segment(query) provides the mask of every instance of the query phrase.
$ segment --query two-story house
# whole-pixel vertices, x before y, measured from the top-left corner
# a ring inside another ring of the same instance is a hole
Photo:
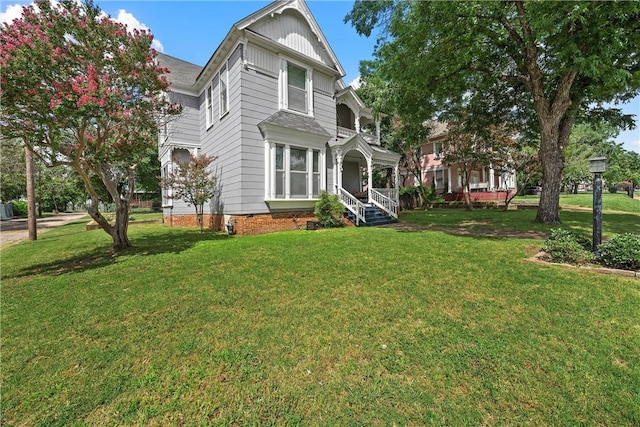
[[[447,165],[443,163],[443,153],[447,148],[447,123],[434,121],[429,123],[432,129],[428,139],[421,147],[422,152],[421,161],[422,185],[433,186],[438,194],[444,195],[446,200],[462,200],[463,196],[462,181],[459,164]],[[514,193],[516,189],[516,176],[514,171],[505,171],[497,170],[489,163],[483,167],[475,168],[470,171],[469,186],[472,200],[481,201],[505,200],[505,192]]]
[[[341,81],[345,72],[307,6],[302,0],[287,0],[272,3],[233,25],[205,66],[201,67],[164,54],[158,56],[159,63],[170,70],[171,99],[184,105],[183,114],[159,131],[159,156],[164,176],[174,167],[176,160],[187,159],[189,155],[205,154],[218,157],[213,167],[220,180],[216,196],[205,210],[205,223],[216,230],[227,225],[240,235],[300,228],[314,218],[313,209],[321,191],[338,194],[357,224],[366,224],[366,207],[384,210],[385,215],[396,218],[398,205],[397,184],[399,155],[380,147],[379,126],[375,126],[371,112],[353,90]],[[171,188],[164,188],[162,201],[165,223],[179,225],[196,224],[195,211],[180,200],[171,198]],[[376,168],[392,168],[396,176],[394,189],[374,189],[366,182]],[[365,127],[378,130],[375,135],[361,131]],[[366,194],[365,200],[358,200],[352,193]]]

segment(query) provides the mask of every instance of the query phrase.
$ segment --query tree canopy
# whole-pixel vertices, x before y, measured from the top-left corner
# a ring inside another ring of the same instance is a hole
[[[371,72],[386,84],[390,102],[404,121],[423,122],[437,115],[442,119],[457,118],[459,111],[470,111],[478,132],[487,128],[487,124],[508,122],[536,142],[542,169],[543,190],[536,220],[549,223],[559,222],[559,195],[564,162],[564,153],[573,125],[581,121],[605,121],[617,127],[631,127],[634,120],[617,110],[604,108],[605,103],[627,101],[640,93],[640,2],[508,1],[410,2],[396,0],[363,1],[358,0],[345,20],[351,22],[359,33],[369,36],[377,29],[379,37],[375,52],[376,61],[367,65]]]
[[[0,118],[0,126],[4,136],[21,139],[48,165],[68,165],[80,176],[92,201],[89,214],[113,239],[114,248],[119,249],[131,246],[127,236],[128,208],[135,189],[136,170],[155,141],[160,120],[179,112],[180,108],[169,103],[165,94],[169,85],[164,75],[168,70],[159,67],[155,60],[156,52],[151,48],[152,36],[148,31],[130,30],[105,14],[90,0],[82,4],[72,0],[63,0],[58,3],[39,0],[34,5],[23,8],[22,17],[2,27],[0,38],[0,59],[3,106]],[[116,218],[114,226],[103,217],[98,208],[100,197],[91,179],[97,176],[116,204]]]

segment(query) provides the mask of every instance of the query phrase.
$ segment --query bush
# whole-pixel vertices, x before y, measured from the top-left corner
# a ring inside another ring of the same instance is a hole
[[[630,270],[640,270],[640,235],[626,233],[613,236],[609,241],[599,245],[600,261],[605,265],[609,267]]]
[[[12,207],[14,216],[19,217],[26,217],[28,214],[27,202],[25,201],[15,201],[13,202],[12,203]]]
[[[590,251],[591,243],[590,239],[567,230],[559,229],[552,229],[550,237],[546,240],[542,249],[546,252],[549,258],[554,262],[564,262],[574,264],[581,264],[586,263],[592,260],[593,256]]]
[[[325,191],[323,191],[320,196],[320,200],[315,204],[314,214],[318,220],[319,223],[324,227],[338,227],[342,226],[342,220],[345,208],[337,195],[330,195]]]

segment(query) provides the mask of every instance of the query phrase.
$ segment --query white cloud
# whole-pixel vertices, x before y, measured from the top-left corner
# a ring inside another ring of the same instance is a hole
[[[5,12],[0,12],[0,23],[11,23],[14,19],[21,18],[22,14],[23,5],[19,4],[14,4],[12,5],[8,5]]]
[[[121,8],[118,12],[117,16],[114,20],[125,25],[131,30],[137,29],[142,30],[149,31],[149,27],[142,23],[132,14]],[[164,48],[162,44],[158,39],[154,38],[151,47],[160,52],[164,52]]]
[[[131,30],[135,29],[146,30],[150,29],[143,23],[142,23],[132,14],[123,9],[120,9],[117,16],[114,20],[125,25]],[[0,23],[10,23],[15,19],[22,17],[23,4],[20,4],[7,5],[5,12],[0,12]],[[160,52],[164,51],[163,44],[158,40],[154,38],[151,47]],[[57,4],[56,0],[51,0],[51,3]],[[75,0],[79,2],[81,0]]]

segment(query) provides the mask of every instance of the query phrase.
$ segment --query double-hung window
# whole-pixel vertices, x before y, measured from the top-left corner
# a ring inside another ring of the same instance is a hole
[[[312,70],[288,61],[283,60],[281,76],[281,107],[293,111],[305,114],[312,115],[313,109]]]
[[[306,69],[303,68],[288,62],[287,67],[288,84],[287,86],[288,108],[292,110],[304,113],[308,113],[307,81],[306,73]]]
[[[221,117],[228,112],[228,74],[226,62],[220,70],[219,75],[219,93],[220,115]]]
[[[442,152],[443,150],[442,143],[440,142],[434,142],[434,158],[437,159],[441,158],[443,154]]]

